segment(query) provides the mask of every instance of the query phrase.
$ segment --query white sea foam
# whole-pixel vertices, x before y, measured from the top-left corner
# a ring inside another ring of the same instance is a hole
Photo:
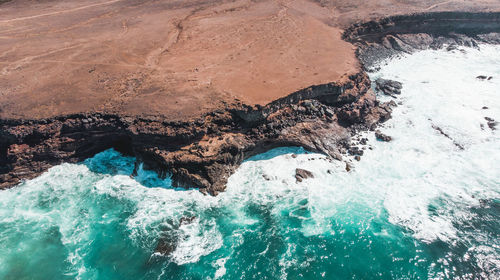
[[[403,83],[403,94],[397,99],[402,103],[394,110],[393,117],[381,130],[394,138],[390,143],[376,141],[373,133],[366,133],[373,150],[367,150],[361,162],[353,162],[354,170],[348,173],[337,163],[331,164],[322,160],[309,161],[313,158],[324,158],[317,155],[299,155],[296,159],[284,154],[264,161],[246,161],[229,180],[227,192],[221,195],[227,200],[236,199],[234,211],[239,212],[247,203],[272,204],[275,215],[280,215],[284,209],[308,207],[311,217],[304,217],[302,232],[306,235],[331,234],[331,217],[340,218],[344,215],[357,216],[361,226],[364,218],[382,215],[382,211],[388,211],[390,222],[407,229],[417,238],[425,242],[439,240],[453,244],[458,237],[455,223],[468,220],[468,207],[478,207],[480,199],[500,199],[500,139],[498,133],[488,127],[485,116],[500,121],[500,47],[483,45],[480,50],[470,49],[452,52],[428,50],[392,60],[378,72],[372,75],[372,80],[380,77],[397,80]],[[293,177],[296,167],[312,170],[316,178],[296,184]],[[493,76],[492,80],[484,81],[475,78],[479,75]],[[288,256],[281,262],[285,265],[292,260]],[[262,178],[262,173],[273,179],[269,182]],[[436,130],[437,126],[450,137],[445,136]],[[243,224],[245,220],[244,215],[238,215]],[[379,96],[383,100],[389,101],[389,97]]]
[[[226,271],[225,264],[228,259],[227,257],[225,258],[221,258],[216,261],[214,265],[217,269],[214,276],[214,279],[221,279],[226,273]]]
[[[23,229],[24,224],[18,224],[21,220],[25,225],[42,231],[54,228],[60,233],[60,242],[71,251],[67,259],[74,267],[73,271],[68,271],[68,275],[73,275],[80,280],[86,271],[82,262],[82,245],[89,240],[89,232],[90,222],[87,212],[82,212],[79,204],[81,200],[72,198],[77,198],[89,193],[89,183],[97,178],[84,165],[63,164],[52,168],[46,173],[35,179],[26,182],[24,187],[16,188],[3,192],[0,198],[0,216],[5,218],[3,222],[11,221],[16,228]],[[29,230],[26,234],[30,234]]]
[[[384,131],[395,139],[391,144],[379,144],[373,153],[369,153],[361,165],[367,165],[377,157],[382,161],[393,164],[385,168],[392,174],[401,174],[401,178],[388,183],[389,190],[383,204],[390,214],[390,221],[403,226],[413,231],[416,237],[428,241],[439,239],[446,241],[456,238],[456,230],[452,224],[458,218],[455,212],[453,217],[446,213],[446,208],[457,208],[478,204],[478,198],[499,198],[500,165],[496,164],[500,158],[500,138],[496,132],[488,128],[485,117],[500,119],[500,66],[499,47],[483,45],[481,51],[467,48],[466,52],[425,51],[391,61],[379,72],[373,75],[373,78],[382,77],[403,82],[402,105],[394,111],[393,118],[385,126]],[[431,215],[428,210],[431,205],[443,211],[440,215]],[[479,75],[494,76],[487,82],[475,78]],[[452,140],[445,137],[432,127],[440,127]],[[462,152],[453,142],[465,147]],[[482,109],[485,105],[489,109]]]
[[[106,194],[112,197],[133,202],[136,208],[134,215],[128,219],[127,225],[131,233],[131,239],[145,247],[154,247],[159,236],[168,231],[177,236],[176,250],[172,254],[172,260],[180,265],[198,261],[200,257],[208,254],[219,248],[223,242],[214,220],[205,221],[195,218],[193,223],[180,224],[180,220],[184,217],[197,217],[199,213],[204,211],[213,204],[215,198],[205,196],[196,190],[186,190],[180,191],[163,187],[153,188],[146,188],[129,176],[117,175],[99,181],[95,185],[95,190],[102,194]]]
[[[210,253],[218,249],[222,246],[222,236],[218,230],[214,221],[211,221],[201,226],[199,219],[195,219],[195,221],[191,223],[181,225],[179,229],[179,241],[175,250],[172,254],[172,257],[175,262],[180,265],[184,264],[197,262],[201,257]]]
[[[153,254],[158,238],[166,233],[177,236],[176,248],[169,259],[179,265],[199,262],[202,258],[215,252],[222,255],[217,263],[216,279],[226,274],[225,263],[234,251],[218,252],[228,242],[235,248],[244,242],[243,232],[259,222],[258,217],[249,214],[248,208],[252,205],[267,206],[273,219],[280,221],[290,217],[300,221],[300,233],[306,237],[334,235],[332,223],[346,223],[366,230],[373,219],[385,220],[404,229],[417,239],[428,243],[440,240],[453,245],[459,234],[456,224],[471,218],[468,208],[481,207],[479,199],[500,199],[500,141],[498,132],[490,129],[484,117],[500,120],[500,47],[481,46],[481,51],[468,48],[466,52],[424,51],[390,61],[379,72],[372,74],[372,79],[379,77],[397,80],[403,83],[403,94],[397,99],[403,103],[394,109],[393,118],[380,129],[394,139],[389,143],[376,141],[372,132],[364,133],[374,150],[367,150],[359,163],[351,159],[352,171],[347,173],[344,162],[331,162],[323,155],[306,153],[302,148],[283,148],[273,150],[244,162],[229,179],[226,192],[216,197],[205,196],[196,190],[177,190],[172,188],[170,179],[160,179],[152,172],[139,169],[139,176],[134,179],[129,176],[133,169],[133,159],[119,156],[116,152],[107,151],[88,161],[86,165],[64,164],[53,168],[36,179],[28,181],[20,187],[2,192],[0,199],[0,215],[5,223],[23,221],[39,228],[56,227],[61,236],[61,242],[69,251],[68,260],[74,267],[68,274],[81,279],[93,279],[97,272],[85,264],[83,258],[90,241],[90,220],[98,220],[102,223],[111,222],[113,208],[101,212],[80,206],[83,200],[117,200],[125,205],[131,205],[131,213],[125,223],[130,239]],[[487,246],[478,246],[469,252],[479,257],[479,265],[486,269],[499,266],[495,250]],[[286,278],[288,269],[296,264],[297,245],[290,241],[279,261],[282,276]],[[218,215],[204,215],[211,211],[219,211],[221,217],[235,229],[226,237],[217,222]],[[294,176],[296,167],[313,171],[314,178],[297,183]],[[481,81],[475,78],[479,75],[494,76],[490,81]],[[373,234],[390,237],[388,230],[383,228]],[[196,217],[192,223],[180,223],[182,217]],[[287,233],[287,225],[282,225],[278,230]],[[433,126],[441,129],[449,138],[437,131]],[[0,244],[6,244],[0,235]],[[379,96],[384,101],[389,97]]]

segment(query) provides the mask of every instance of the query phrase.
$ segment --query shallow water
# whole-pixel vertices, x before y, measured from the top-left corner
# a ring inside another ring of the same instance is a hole
[[[372,132],[365,134],[372,149],[367,149],[360,162],[352,161],[353,171],[346,172],[344,163],[327,161],[324,155],[309,154],[300,148],[280,148],[247,160],[229,180],[227,191],[216,197],[204,196],[196,190],[173,189],[169,179],[160,180],[154,173],[142,170],[136,179],[130,178],[135,161],[110,149],[80,164],[64,164],[55,167],[39,177],[12,189],[0,192],[0,279],[315,279],[319,278],[336,279],[500,279],[500,142],[498,131],[490,130],[484,117],[500,120],[500,47],[481,46],[481,50],[467,49],[452,52],[426,51],[392,60],[371,76],[400,80],[405,87],[391,118],[380,130],[394,138],[390,143],[376,141]],[[170,257],[153,253],[160,238],[177,245]],[[312,171],[316,177],[296,184],[294,172],[297,167]],[[494,76],[489,82],[476,79],[477,75]],[[183,218],[196,217],[192,223],[180,223]],[[450,137],[436,131],[437,126]],[[381,100],[391,99],[380,95]]]

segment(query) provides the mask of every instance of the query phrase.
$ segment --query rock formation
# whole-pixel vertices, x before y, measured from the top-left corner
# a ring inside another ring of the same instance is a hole
[[[313,173],[307,170],[303,169],[297,168],[295,172],[296,173],[295,176],[297,182],[301,182],[305,179],[311,178],[315,178],[314,177]]]
[[[337,158],[342,153],[347,153],[358,158],[364,153],[359,147],[350,145],[351,137],[359,130],[375,129],[376,125],[390,118],[392,104],[377,101],[365,70],[373,70],[381,60],[403,52],[407,53],[426,48],[438,48],[448,45],[477,47],[479,42],[499,43],[500,13],[472,13],[442,12],[389,17],[354,25],[345,31],[343,38],[357,47],[357,55],[364,68],[339,78],[336,82],[320,83],[274,99],[266,104],[251,103],[229,98],[199,113],[176,119],[167,119],[160,115],[129,114],[125,112],[90,110],[82,113],[58,114],[40,118],[16,117],[3,117],[0,121],[0,188],[12,187],[24,179],[33,178],[54,165],[64,162],[78,162],[108,148],[114,148],[123,153],[135,156],[147,168],[156,170],[162,177],[171,175],[175,186],[196,187],[203,192],[215,195],[224,190],[228,178],[243,160],[254,155],[279,146],[299,146]],[[119,104],[123,100],[131,104],[156,89],[145,88],[138,74],[118,87],[121,98],[111,100]],[[396,95],[402,87],[396,83],[379,81],[378,88]],[[102,74],[98,79],[100,90],[107,87],[112,88],[120,83]],[[167,252],[172,250],[166,242],[158,245],[158,251]],[[182,21],[177,24],[177,38],[182,37]],[[176,97],[172,94],[173,105],[169,104],[170,112],[175,112]],[[280,15],[286,15],[290,6],[280,7]],[[21,63],[17,68],[7,70],[13,73],[24,67]],[[493,130],[497,122],[487,120]],[[8,26],[13,19],[0,21]],[[152,61],[154,74],[159,66]],[[128,92],[139,87],[141,92]],[[149,98],[152,107],[156,98]],[[192,82],[186,80],[182,88]],[[352,170],[348,163],[345,170]],[[91,69],[87,74],[97,73]],[[81,69],[74,73],[80,75]],[[379,134],[383,140],[388,138]],[[168,49],[159,51],[168,53]],[[208,74],[217,75],[217,71]],[[193,73],[201,70],[193,69]]]
[[[376,90],[380,91],[387,95],[394,97],[401,94],[402,85],[400,82],[396,81],[379,78],[375,82],[376,86]]]
[[[376,130],[375,132],[375,136],[377,140],[386,142],[390,142],[392,139],[392,137],[384,134],[379,130]]]
[[[478,47],[479,43],[500,44],[500,12],[482,13],[450,12],[438,12],[436,13],[419,13],[408,15],[399,15],[371,21],[355,24],[348,28],[342,37],[358,47],[358,57],[365,68],[369,71],[377,69],[379,63],[383,60],[402,53],[409,53],[430,48],[435,49],[452,46],[449,50],[454,50],[457,46]]]
[[[377,123],[390,118],[391,107],[378,102],[370,88],[370,82],[365,73],[351,76],[345,84],[332,84],[308,88],[265,106],[250,107],[242,104],[228,105],[227,109],[206,114],[201,118],[184,122],[166,122],[160,119],[98,114],[80,114],[37,120],[0,120],[0,147],[2,152],[0,186],[4,188],[17,184],[20,180],[32,178],[56,164],[64,162],[78,162],[108,148],[114,148],[123,153],[133,155],[148,168],[155,170],[162,176],[171,175],[175,186],[197,187],[203,192],[216,194],[224,190],[227,179],[244,159],[275,147],[286,146],[302,146],[309,150],[335,156],[348,141],[351,134],[357,129],[368,129]]]

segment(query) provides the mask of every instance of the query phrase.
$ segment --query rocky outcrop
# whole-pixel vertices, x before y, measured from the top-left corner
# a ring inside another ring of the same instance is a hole
[[[464,146],[459,143],[453,139],[450,135],[445,132],[444,132],[442,128],[433,124],[432,123],[432,128],[438,132],[445,137],[451,140],[456,147],[461,150],[464,150]]]
[[[375,132],[375,136],[377,140],[385,142],[388,142],[392,141],[392,137],[384,134],[379,130],[376,130]]]
[[[490,76],[488,76],[480,75],[476,77],[476,79],[481,80],[488,80],[488,81],[492,79],[494,77]]]
[[[370,89],[370,81],[365,73],[358,73],[341,84],[334,83],[308,88],[293,94],[289,97],[272,103],[264,107],[251,107],[240,104],[227,105],[227,109],[205,114],[202,118],[180,122],[164,122],[161,117],[133,117],[95,113],[71,115],[39,120],[0,120],[0,188],[11,187],[24,179],[33,178],[53,165],[65,162],[78,162],[108,148],[114,148],[123,153],[135,156],[147,168],[155,170],[162,176],[171,175],[175,186],[198,187],[201,191],[215,195],[224,190],[227,179],[243,160],[251,156],[279,146],[301,146],[307,149],[336,157],[355,130],[371,128],[380,121],[388,119],[391,111],[389,107],[376,101],[374,94]]]
[[[496,130],[496,125],[497,127],[498,122],[497,122],[493,119],[489,117],[485,117],[485,119],[487,122],[488,127],[492,130]]]
[[[146,117],[115,115],[98,113],[78,114],[38,120],[6,119],[0,120],[0,188],[10,187],[25,179],[33,178],[54,165],[64,162],[78,162],[108,148],[114,148],[123,153],[135,156],[147,168],[155,170],[163,177],[171,175],[175,186],[196,187],[203,192],[215,195],[224,190],[228,178],[243,160],[254,155],[279,146],[299,146],[340,159],[342,153],[347,153],[359,160],[364,150],[349,145],[351,136],[360,130],[375,129],[376,124],[388,120],[395,102],[381,103],[376,100],[367,74],[363,71],[338,82],[312,86],[296,92],[263,106],[250,106],[238,103],[226,105],[226,109],[208,113],[199,118],[176,122],[167,122],[160,116]],[[354,25],[343,34],[344,38],[358,46],[358,57],[367,70],[373,70],[380,60],[402,52],[409,53],[420,49],[462,45],[476,47],[478,42],[500,43],[500,18],[499,13],[479,14],[455,13],[437,13],[393,17]],[[379,88],[396,95],[401,88],[399,84],[379,82]],[[160,243],[158,251],[169,252],[169,242]],[[488,125],[494,130],[496,122],[488,120]],[[346,164],[346,171],[352,170],[350,166]]]
[[[500,44],[500,13],[438,12],[440,13],[428,13],[394,16],[368,22],[356,24],[347,29],[343,35],[344,39],[355,44],[358,48],[358,57],[367,71],[376,70],[379,62],[385,59],[401,53],[408,53],[429,48],[438,49],[446,46],[450,51],[456,49],[457,46],[477,47],[479,43],[487,43]]]
[[[180,218],[179,223],[166,228],[165,230],[160,233],[154,252],[162,256],[168,256],[176,250],[179,239],[177,232],[182,225],[188,225],[192,223],[197,219],[196,216],[185,216]]]
[[[297,182],[301,182],[306,179],[310,178],[314,178],[314,174],[313,173],[309,171],[304,169],[296,168],[295,175],[296,180]]]
[[[375,82],[377,91],[380,91],[387,95],[394,97],[401,94],[402,86],[401,82],[396,81],[379,78]]]

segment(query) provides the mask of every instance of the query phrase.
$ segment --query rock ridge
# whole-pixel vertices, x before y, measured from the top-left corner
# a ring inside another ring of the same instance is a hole
[[[239,102],[228,104],[222,109],[207,113],[198,118],[181,121],[166,121],[160,116],[130,116],[93,112],[60,116],[44,119],[0,119],[0,188],[12,187],[25,179],[33,178],[54,165],[64,162],[79,162],[101,151],[111,148],[136,157],[147,168],[157,171],[163,177],[171,175],[175,186],[196,187],[205,193],[215,195],[224,190],[228,178],[242,161],[256,154],[281,146],[301,146],[311,151],[323,153],[335,159],[342,159],[342,154],[362,155],[362,150],[351,146],[351,137],[361,130],[375,130],[377,124],[390,118],[392,104],[377,101],[367,72],[376,69],[377,62],[400,53],[409,53],[422,49],[456,45],[477,46],[478,42],[500,43],[500,13],[428,13],[392,17],[356,24],[346,30],[342,38],[356,45],[358,58],[365,68],[358,73],[345,77],[336,82],[311,86],[271,102],[264,106],[256,105],[252,106]]]
[[[355,129],[370,128],[378,122],[390,118],[390,107],[379,104],[370,88],[370,81],[365,72],[349,76],[345,82],[314,86],[300,91],[264,106],[248,106],[240,103],[227,105],[226,109],[207,113],[200,118],[186,121],[165,122],[161,117],[139,117],[97,113],[77,114],[37,120],[7,119],[0,120],[0,188],[10,187],[25,179],[33,178],[54,165],[64,162],[79,162],[101,151],[112,148],[126,154],[134,156],[148,168],[155,170],[163,177],[171,175],[175,186],[198,187],[201,191],[215,195],[224,190],[227,179],[244,159],[275,147],[295,145],[338,158],[342,145],[347,145],[350,136]]]
[[[357,56],[366,71],[376,70],[379,63],[385,59],[395,56],[401,53],[412,53],[416,51],[427,49],[440,49],[446,46],[448,50],[455,50],[458,46],[475,47],[480,43],[500,44],[500,12],[481,12],[477,13],[465,12],[437,12],[433,13],[420,13],[392,16],[367,22],[357,23],[346,29],[343,35],[343,39],[357,46]]]

